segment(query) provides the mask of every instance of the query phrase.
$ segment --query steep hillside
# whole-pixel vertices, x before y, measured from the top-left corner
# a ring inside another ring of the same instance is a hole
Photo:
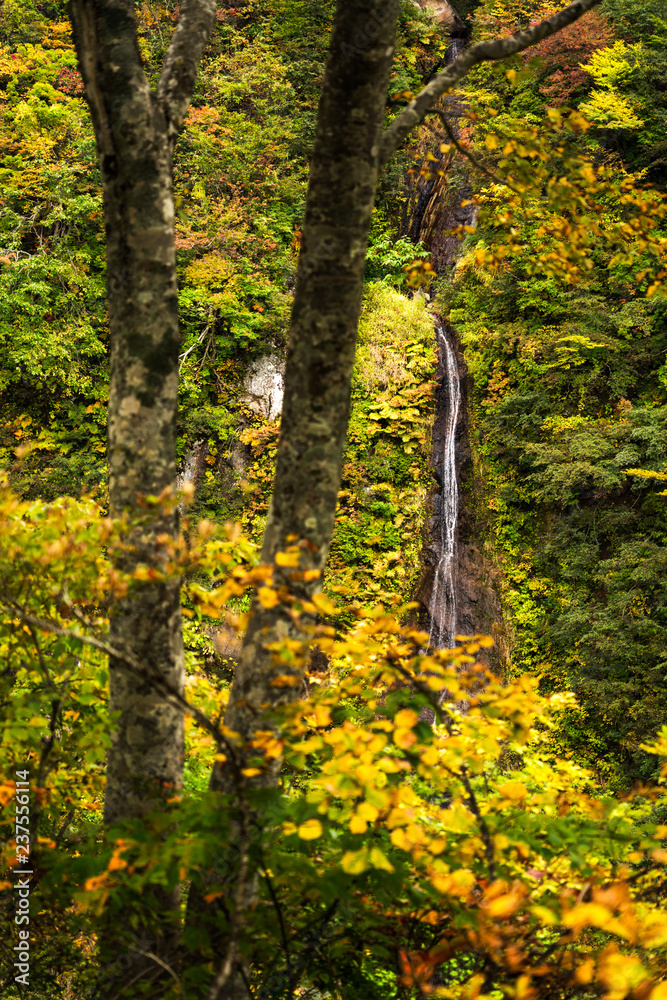
[[[518,61],[511,73],[477,70],[466,87],[462,134],[473,146],[481,169],[461,165],[474,187],[479,214],[475,232],[466,237],[455,270],[439,282],[440,305],[458,332],[470,379],[471,441],[475,467],[465,492],[488,551],[502,570],[503,617],[511,639],[511,670],[538,674],[546,690],[574,688],[579,702],[563,720],[559,741],[611,782],[649,778],[655,764],[639,747],[667,718],[666,502],[661,478],[638,477],[627,470],[664,471],[667,460],[665,353],[667,349],[667,308],[645,279],[664,238],[664,96],[667,79],[667,35],[659,4],[609,1],[575,27],[537,47],[536,61]],[[474,38],[535,18],[547,9],[542,4],[484,3],[477,8]],[[639,248],[632,243],[638,226],[643,230]],[[581,180],[558,181],[565,170]],[[651,181],[657,190],[641,193]]]

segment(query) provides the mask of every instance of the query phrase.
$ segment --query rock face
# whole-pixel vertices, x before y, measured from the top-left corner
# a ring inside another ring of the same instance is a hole
[[[461,399],[454,432],[454,461],[458,486],[455,565],[453,581],[455,587],[456,631],[460,635],[488,634],[495,638],[495,648],[477,655],[496,669],[507,661],[507,646],[499,596],[500,574],[483,550],[483,528],[476,514],[478,486],[469,439],[468,374],[464,360],[457,346],[455,351]],[[432,630],[432,617],[430,613],[441,550],[443,505],[441,499],[442,485],[442,453],[449,435],[451,392],[443,368],[443,357],[440,353],[436,389],[436,413],[433,430],[432,465],[435,483],[430,500],[432,513],[425,526],[426,540],[422,555],[423,573],[415,598],[421,605],[419,617],[424,628]],[[456,344],[453,330],[449,328],[450,344]],[[436,328],[443,322],[437,317]]]
[[[197,439],[183,458],[178,470],[176,480],[176,489],[180,491],[188,484],[195,486],[201,481],[206,467],[206,458],[209,448],[208,441],[204,439]],[[183,512],[184,504],[179,504],[179,510]]]
[[[275,354],[266,354],[254,361],[250,368],[242,401],[253,411],[275,421],[281,414],[284,391],[284,360]]]
[[[466,25],[457,13],[453,6],[445,0],[416,0],[416,5],[429,10],[433,13],[438,21],[447,31],[453,37],[463,37],[466,32]]]

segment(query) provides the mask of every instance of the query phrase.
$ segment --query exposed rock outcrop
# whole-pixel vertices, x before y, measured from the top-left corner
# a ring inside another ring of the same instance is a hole
[[[466,33],[466,26],[464,21],[460,17],[452,5],[446,0],[416,0],[416,5],[429,10],[433,13],[440,24],[446,29],[448,34],[453,37],[463,37]]]

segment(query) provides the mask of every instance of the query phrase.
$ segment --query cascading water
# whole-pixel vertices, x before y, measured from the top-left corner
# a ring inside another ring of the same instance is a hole
[[[457,475],[470,482],[470,456],[465,408],[465,365],[458,353],[455,331],[441,318],[435,317],[438,358],[438,377],[433,435],[432,466],[437,483],[431,515],[427,522],[427,538],[423,553],[423,572],[416,596],[423,610],[432,647],[441,648],[455,645],[456,633],[471,635],[481,631],[492,631],[501,615],[496,594],[490,582],[494,572],[484,560],[475,532],[475,520],[471,510],[467,511]],[[460,242],[454,231],[475,225],[477,211],[467,163],[459,161],[457,169],[453,171],[451,152],[440,155],[440,170],[431,172],[411,183],[403,231],[416,242],[422,241],[431,253],[431,263],[443,282],[452,274],[461,252]],[[455,135],[459,136],[462,116],[466,110],[461,98],[455,93],[443,98],[442,108]],[[446,55],[446,64],[454,62],[465,49],[465,29],[453,7],[447,4],[456,21]],[[423,0],[422,4],[436,12],[442,8],[441,0]],[[433,146],[431,158],[437,159],[441,151],[439,142]],[[447,137],[442,131],[438,139],[444,143]]]
[[[434,505],[437,528],[432,542],[437,558],[428,608],[430,619],[430,639],[432,646],[438,648],[453,645],[457,624],[457,527],[459,504],[459,492],[456,470],[456,434],[461,406],[461,387],[459,369],[452,331],[439,319],[436,325],[437,340],[441,372],[441,383],[439,389],[438,410],[443,414],[441,448],[435,459],[435,470],[440,486]]]

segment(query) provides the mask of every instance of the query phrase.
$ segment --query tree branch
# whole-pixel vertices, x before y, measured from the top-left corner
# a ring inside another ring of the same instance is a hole
[[[175,688],[164,678],[145,668],[132,654],[95,637],[74,630],[61,627],[49,621],[30,614],[17,603],[4,597],[3,603],[12,609],[13,613],[28,625],[60,637],[73,639],[98,650],[119,661],[132,673],[150,683],[165,699],[193,718],[203,729],[211,734],[220,748],[224,749],[237,777],[241,762],[241,758],[236,749],[218,727],[203,712],[193,705]],[[83,625],[89,624],[82,620]]]
[[[538,24],[506,38],[480,42],[472,46],[432,80],[427,85],[393,121],[385,132],[380,145],[379,164],[385,165],[415,126],[421,123],[438,98],[469,73],[474,66],[487,61],[503,60],[521,52],[573,23],[598,4],[602,0],[576,0],[563,10]]]
[[[156,94],[158,102],[165,116],[169,138],[173,146],[179,132],[193,93],[200,61],[215,20],[216,0],[182,0],[179,19],[166,55]]]
[[[515,193],[520,195],[522,193],[507,181],[497,175],[484,166],[479,159],[472,154],[469,149],[462,145],[455,135],[449,121],[443,112],[439,109],[433,109],[433,113],[437,114],[441,120],[450,142],[456,149],[460,153],[470,161],[475,169],[492,179],[494,182],[507,187]]]

